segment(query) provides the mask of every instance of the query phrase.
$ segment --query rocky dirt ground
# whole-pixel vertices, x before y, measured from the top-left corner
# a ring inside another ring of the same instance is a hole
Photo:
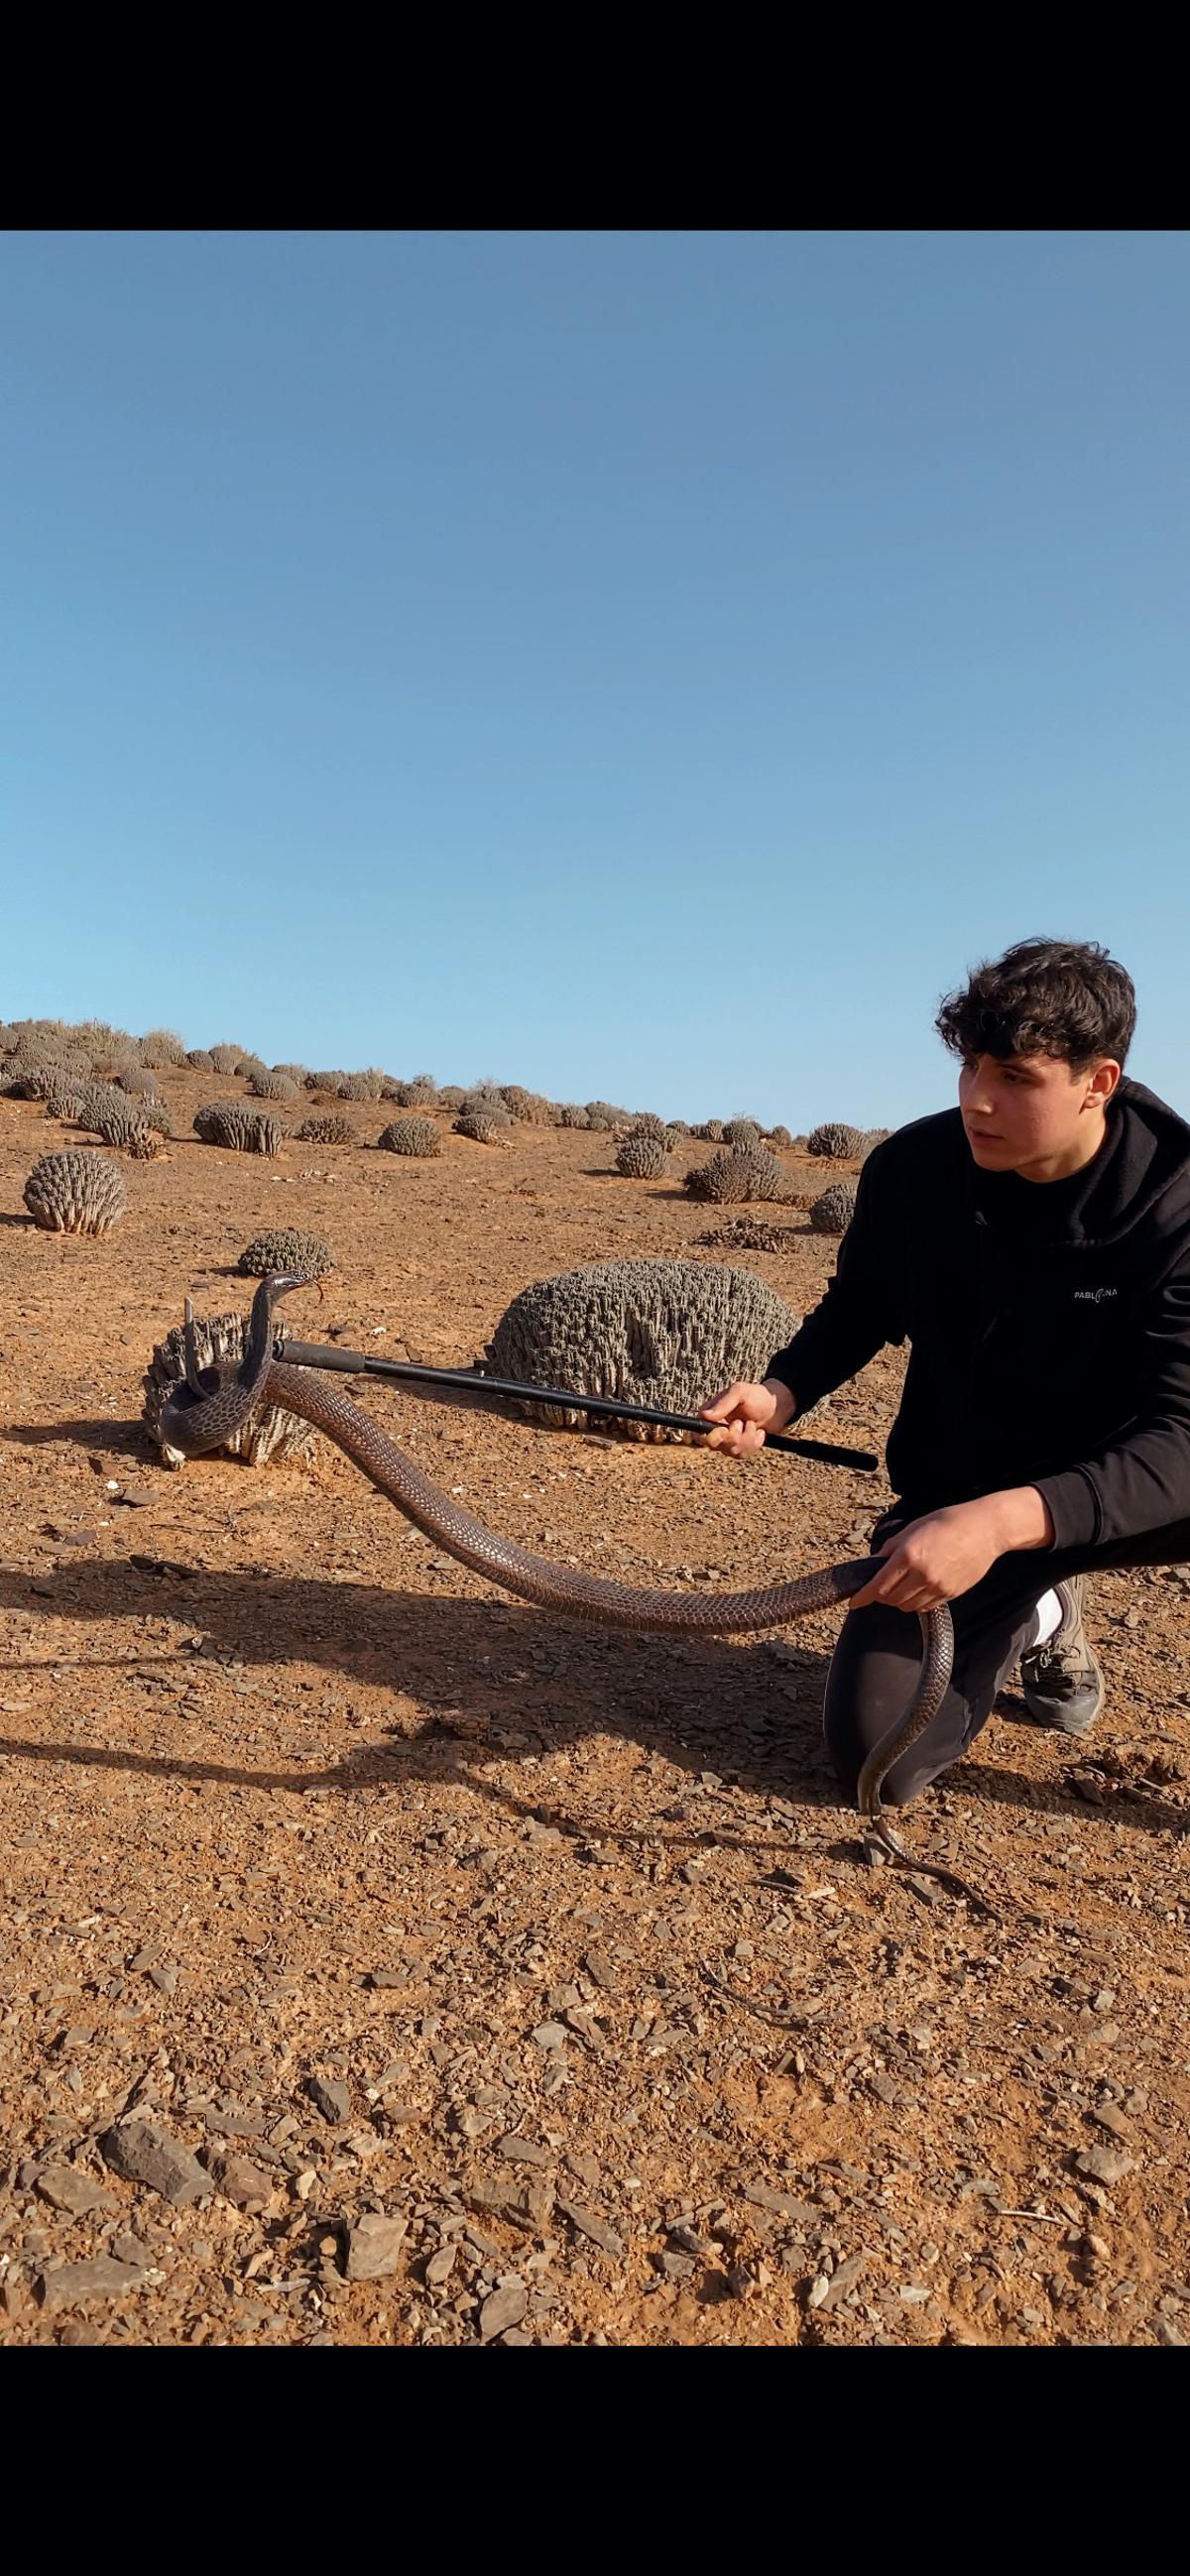
[[[1090,1625],[1109,1678],[1109,1711],[1084,1745],[1038,1729],[1009,1691],[970,1759],[906,1821],[915,1851],[961,1868],[996,1908],[989,1920],[927,1879],[867,1869],[823,1763],[818,1717],[833,1618],[760,1642],[708,1646],[573,1629],[499,1596],[414,1533],[337,1452],[255,1470],[221,1459],[167,1473],[140,1426],[141,1371],[191,1289],[203,1312],[250,1302],[235,1257],[267,1222],[307,1224],[330,1237],[340,1265],[324,1294],[292,1301],[296,1332],[466,1365],[526,1281],[604,1256],[690,1253],[714,1217],[670,1183],[618,1180],[606,1137],[521,1127],[503,1152],[450,1136],[437,1163],[368,1151],[390,1110],[351,1108],[360,1144],[261,1161],[178,1140],[157,1163],[126,1165],[130,1213],[106,1241],[51,1237],[25,1222],[21,1188],[36,1153],[66,1139],[36,1105],[0,1101],[0,1263],[5,1475],[0,1493],[0,2336],[14,2344],[1184,2344],[1190,2336],[1186,2131],[1190,2050],[1185,1875],[1190,1719],[1187,1593],[1174,1574],[1110,1578],[1094,1587]],[[360,1399],[440,1483],[528,1546],[639,1581],[749,1585],[859,1550],[886,1491],[883,1477],[543,1430],[369,1386]],[[805,1310],[829,1276],[835,1248],[796,1218],[777,1252],[732,1254]],[[886,1353],[824,1415],[824,1435],[878,1446],[894,1411],[901,1358]],[[180,1126],[226,1078],[164,1076]]]

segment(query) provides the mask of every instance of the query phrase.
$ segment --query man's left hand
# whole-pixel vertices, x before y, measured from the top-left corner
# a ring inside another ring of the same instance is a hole
[[[996,1496],[944,1508],[914,1521],[886,1540],[878,1553],[886,1560],[883,1570],[850,1599],[849,1608],[853,1610],[879,1602],[902,1611],[920,1615],[970,1590],[986,1573],[1008,1545]]]

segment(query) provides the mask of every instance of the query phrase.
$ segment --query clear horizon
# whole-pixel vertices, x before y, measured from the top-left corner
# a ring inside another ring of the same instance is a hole
[[[519,1081],[561,1100],[600,1096],[693,1119],[745,1110],[798,1131],[830,1116],[891,1127],[953,1101],[956,1071],[931,1029],[938,997],[980,959],[1031,933],[1103,940],[1136,979],[1140,1021],[1128,1072],[1186,1109],[1182,954],[1189,921],[1185,731],[1187,236],[1173,233],[14,233],[2,248],[6,936],[0,1017],[95,1017],[319,1064]]]

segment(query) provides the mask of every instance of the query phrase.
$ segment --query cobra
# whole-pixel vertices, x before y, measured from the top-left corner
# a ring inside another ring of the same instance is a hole
[[[172,1388],[161,1413],[160,1437],[188,1458],[220,1448],[264,1404],[281,1406],[323,1431],[410,1521],[456,1559],[521,1599],[577,1620],[674,1635],[741,1633],[783,1627],[814,1611],[843,1604],[872,1578],[882,1560],[870,1557],[828,1566],[787,1581],[741,1592],[691,1595],[631,1586],[555,1565],[487,1528],[448,1496],[334,1385],[275,1356],[272,1316],[276,1300],[309,1283],[296,1276],[275,1273],[262,1281],[253,1301],[243,1360],[205,1369],[197,1366],[188,1304],[186,1378]],[[950,1611],[943,1605],[919,1616],[924,1649],[918,1681],[905,1713],[870,1752],[860,1774],[857,1799],[870,1838],[899,1860],[906,1857],[881,1808],[881,1786],[898,1760],[921,1736],[941,1704],[952,1670],[954,1643]]]

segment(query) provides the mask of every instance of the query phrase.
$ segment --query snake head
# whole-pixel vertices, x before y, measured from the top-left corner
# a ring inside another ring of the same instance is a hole
[[[250,1314],[243,1357],[239,1364],[199,1368],[191,1299],[186,1300],[185,1343],[185,1379],[176,1385],[162,1409],[160,1427],[163,1444],[183,1456],[196,1456],[225,1446],[251,1418],[265,1399],[268,1374],[275,1353],[271,1311],[277,1299],[310,1282],[300,1274],[270,1274],[259,1283]]]

